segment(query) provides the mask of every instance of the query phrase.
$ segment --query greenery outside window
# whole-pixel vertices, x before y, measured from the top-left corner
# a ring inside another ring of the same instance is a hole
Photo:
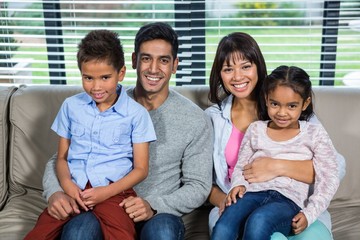
[[[133,85],[136,80],[135,71],[131,69],[131,59],[134,37],[140,26],[149,22],[164,21],[172,25],[179,34],[180,42],[180,64],[178,72],[171,80],[172,85],[193,84],[207,84],[217,44],[222,37],[231,32],[242,31],[251,34],[258,42],[264,54],[269,71],[282,64],[295,65],[303,68],[310,73],[314,85],[360,85],[360,1],[310,1],[306,0],[288,1],[279,0],[267,1],[222,0],[220,4],[217,0],[196,1],[165,0],[153,1],[89,1],[66,0],[7,0],[0,2],[1,14],[0,37],[0,83],[53,84],[82,84],[76,62],[77,44],[89,30],[105,28],[118,32],[125,50],[127,73],[124,84]],[[15,66],[17,62],[24,64]]]

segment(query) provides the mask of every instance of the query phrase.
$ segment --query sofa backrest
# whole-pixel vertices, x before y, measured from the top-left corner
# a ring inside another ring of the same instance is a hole
[[[19,187],[24,188],[30,188],[42,190],[42,178],[46,163],[49,159],[57,150],[58,139],[56,135],[50,128],[53,121],[62,103],[66,97],[70,96],[82,91],[81,86],[42,85],[38,86],[28,86],[22,85],[13,95],[10,102],[10,150],[9,154],[10,162],[9,176],[10,180],[10,191],[17,191]]]
[[[42,190],[42,177],[46,162],[57,150],[57,136],[49,129],[64,99],[81,91],[81,86],[20,86],[10,99],[10,149],[9,153],[10,163],[9,173],[11,185],[25,187]],[[356,123],[360,120],[360,108],[356,105],[360,103],[360,88],[342,87],[314,87],[314,93],[315,111],[328,132],[336,148],[345,157],[347,164],[347,172],[336,195],[332,204],[333,206],[352,203],[360,205],[360,189],[357,185],[360,180],[358,173],[360,172],[360,124]],[[211,105],[207,98],[208,92],[208,86],[177,86],[172,88],[190,99],[203,109]],[[2,178],[0,184],[5,184]],[[16,189],[11,186],[10,189]]]
[[[16,89],[17,88],[14,86],[5,87],[7,86],[0,86],[0,208],[1,210],[6,200],[8,187],[7,178],[7,160],[6,162],[8,156],[7,152],[8,138],[8,129],[9,125],[8,120],[8,104],[11,96]]]
[[[360,189],[359,185],[360,181],[360,126],[360,88],[350,87],[318,87],[314,88],[315,98],[315,112],[329,134],[338,152],[344,156],[346,161],[346,173],[334,198],[331,205],[332,207],[351,206],[360,206]]]

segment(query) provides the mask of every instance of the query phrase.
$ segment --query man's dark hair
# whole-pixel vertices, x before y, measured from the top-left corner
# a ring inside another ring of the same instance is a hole
[[[145,25],[140,28],[136,35],[135,40],[135,49],[134,49],[136,56],[139,52],[139,50],[142,43],[148,41],[152,40],[161,39],[171,44],[172,48],[172,54],[174,59],[178,58],[177,57],[178,50],[179,46],[178,40],[178,36],[172,27],[168,24],[161,22],[157,22],[153,23],[150,23]]]

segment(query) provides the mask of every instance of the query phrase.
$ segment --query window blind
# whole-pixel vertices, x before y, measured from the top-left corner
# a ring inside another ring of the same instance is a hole
[[[269,72],[281,64],[294,65],[304,68],[310,75],[314,85],[360,85],[360,6],[359,1],[310,1],[306,0],[288,1],[256,1],[228,0],[184,1],[177,0],[147,1],[106,1],[18,0],[5,0],[0,3],[1,13],[0,38],[0,82],[14,84],[82,84],[76,61],[77,43],[91,30],[104,28],[118,32],[124,48],[127,71],[123,84],[132,85],[136,82],[136,73],[131,67],[131,54],[133,50],[135,34],[141,26],[149,22],[160,21],[169,23],[179,33],[180,47],[180,63],[178,71],[171,81],[172,85],[195,84],[208,84],[209,75],[218,42],[226,34],[236,31],[242,31],[251,34],[258,42],[263,52]]]

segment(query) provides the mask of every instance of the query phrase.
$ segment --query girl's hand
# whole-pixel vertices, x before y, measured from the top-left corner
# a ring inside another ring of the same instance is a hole
[[[307,228],[308,222],[306,217],[304,213],[300,212],[292,219],[292,226],[294,234],[299,234]]]
[[[94,187],[96,188],[92,188],[86,189],[80,193],[82,199],[84,203],[87,207],[91,209],[97,204],[104,201],[110,197],[107,192],[107,191],[106,187]]]
[[[68,180],[61,184],[65,193],[76,201],[79,206],[86,211],[90,210],[88,208],[83,201],[80,194],[81,194],[81,190],[72,180]]]
[[[225,201],[226,206],[229,206],[233,203],[231,202],[236,203],[237,199],[237,197],[242,198],[245,193],[246,189],[243,185],[239,185],[241,186],[237,186],[232,189],[231,190],[228,194],[226,198],[226,203]]]

